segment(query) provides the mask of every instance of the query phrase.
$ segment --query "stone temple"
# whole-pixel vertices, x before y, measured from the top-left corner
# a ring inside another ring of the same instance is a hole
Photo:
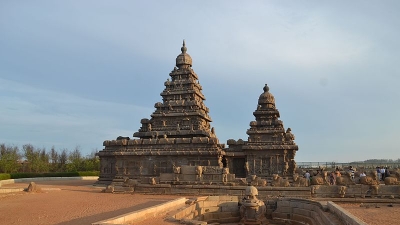
[[[197,75],[192,68],[192,59],[188,52],[184,41],[180,53],[176,59],[176,67],[170,72],[169,77],[164,83],[165,87],[161,93],[162,101],[154,104],[155,109],[149,118],[141,119],[141,127],[133,134],[133,138],[119,136],[114,140],[107,140],[103,143],[104,149],[98,153],[101,163],[99,182],[107,184],[112,182],[117,183],[125,178],[138,180],[149,179],[156,183],[160,182],[177,184],[187,181],[222,183],[234,182],[238,178],[244,178],[255,175],[266,179],[271,178],[274,173],[282,177],[288,177],[294,174],[296,167],[294,158],[298,147],[294,142],[294,136],[289,128],[285,131],[279,112],[275,105],[275,97],[269,92],[269,88],[266,84],[258,100],[257,108],[253,113],[255,120],[250,122],[250,127],[247,131],[248,136],[247,141],[229,139],[227,143],[228,147],[220,143],[210,123],[209,108],[204,104],[205,98]]]

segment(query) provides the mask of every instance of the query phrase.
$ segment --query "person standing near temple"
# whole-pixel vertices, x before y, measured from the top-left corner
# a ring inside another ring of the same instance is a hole
[[[349,166],[349,173],[352,181],[353,180],[354,181],[355,176],[355,172],[352,166]]]
[[[336,178],[335,173],[333,170],[330,174],[329,179],[330,185],[335,185],[336,183]]]
[[[305,174],[304,175],[304,176],[306,179],[309,185],[310,183],[310,174],[308,170],[307,170]]]
[[[378,179],[380,182],[381,178],[381,171],[379,166],[377,167],[376,168]]]
[[[381,180],[384,181],[385,179],[385,173],[386,171],[384,167],[383,166],[380,170],[381,176]]]
[[[387,166],[385,169],[385,177],[390,177],[390,172]]]

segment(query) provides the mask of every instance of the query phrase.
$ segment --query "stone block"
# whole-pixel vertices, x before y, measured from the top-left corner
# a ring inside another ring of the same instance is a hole
[[[291,213],[292,212],[292,208],[290,207],[278,207],[276,211],[276,212],[285,213]]]
[[[273,217],[271,218],[278,218],[285,219],[289,219],[291,218],[291,214],[287,212],[280,212],[274,211],[276,212],[272,212],[271,216]]]
[[[128,141],[128,145],[136,145],[140,143],[141,143],[140,139],[132,139]]]
[[[218,205],[220,207],[237,207],[238,203],[239,202],[231,201],[220,201]]]
[[[311,204],[305,203],[303,204],[303,208],[310,211],[314,210],[313,207],[315,205]]]
[[[175,174],[169,173],[160,173],[160,177],[159,178],[160,182],[167,181],[173,181],[175,176]]]
[[[191,182],[197,181],[197,175],[189,174],[180,174],[180,181],[193,181]]]
[[[229,182],[234,182],[235,180],[235,174],[227,174],[228,183]]]
[[[213,214],[212,213],[208,213],[206,214],[202,214],[202,220],[207,222],[213,219],[214,219],[213,216]]]
[[[189,138],[176,138],[175,141],[176,144],[187,144],[191,143],[191,140],[193,139]]]
[[[296,214],[292,214],[292,219],[299,222],[303,222],[305,224],[315,224],[315,222],[312,218],[303,216],[301,215]]]
[[[227,190],[228,194],[234,196],[240,196],[245,195],[243,193],[245,192],[242,190]]]
[[[196,166],[194,166],[182,165],[181,168],[181,174],[188,174],[195,175],[196,173]]]
[[[240,221],[240,217],[238,215],[237,217],[233,217],[221,218],[220,217],[219,222],[224,224],[227,223],[236,223]]]
[[[221,205],[220,208],[221,212],[235,212],[239,210],[238,203],[236,202],[229,202],[234,204],[230,204],[224,205],[226,204]]]
[[[151,140],[149,139],[143,139],[142,142],[143,145],[151,144]]]
[[[198,189],[198,193],[201,195],[213,195],[214,194],[214,190],[213,189],[209,189],[207,188],[205,189]]]
[[[192,143],[197,144],[203,143],[206,144],[209,142],[209,138],[207,137],[193,137],[192,139]]]
[[[203,207],[218,207],[219,201],[204,201],[204,203]]]
[[[238,196],[235,196],[225,195],[223,196],[219,196],[219,200],[222,201],[236,201],[237,203],[238,199]]]
[[[213,177],[213,175],[207,174],[203,174],[202,176],[202,180],[211,181],[212,181]]]
[[[222,168],[221,168],[218,166],[204,166],[203,169],[203,174],[222,174]]]
[[[220,196],[207,196],[209,197],[205,200],[208,201],[220,201]]]
[[[302,208],[303,203],[301,202],[294,201],[290,201],[290,207],[295,208]]]
[[[283,207],[290,207],[290,202],[288,201],[283,200],[281,201],[277,201],[277,206],[278,208]]]
[[[211,206],[209,207],[205,207],[201,208],[201,209],[200,213],[203,214],[209,213],[220,212],[220,208],[216,206]]]
[[[217,174],[219,175],[212,175],[212,179],[213,181],[222,182],[222,174]]]
[[[204,207],[204,201],[199,201],[197,202],[196,203],[196,208],[199,209],[200,209]]]
[[[299,208],[293,208],[293,212],[294,214],[298,214],[306,217],[310,217],[311,214],[309,210],[307,210]]]

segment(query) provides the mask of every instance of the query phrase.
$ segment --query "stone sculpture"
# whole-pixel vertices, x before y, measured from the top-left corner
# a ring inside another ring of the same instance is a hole
[[[377,176],[377,172],[375,171],[371,171],[368,176],[361,177],[360,180],[360,184],[369,185],[379,185],[380,182],[379,181]]]
[[[203,167],[201,166],[196,166],[196,177],[198,181],[199,179],[199,182],[202,178],[203,171]]]
[[[339,196],[342,198],[344,198],[347,188],[346,186],[340,186],[339,189]]]
[[[271,186],[280,187],[289,187],[290,185],[290,184],[288,180],[281,177],[277,174],[273,174],[272,179],[273,177],[272,183],[271,181]]]
[[[312,185],[329,185],[329,181],[328,178],[327,173],[328,172],[324,171],[320,174],[318,174],[312,177],[311,182]]]
[[[250,184],[253,186],[267,186],[267,180],[263,179],[262,180],[259,176],[258,178],[257,175],[251,175],[249,176],[250,180]]]
[[[303,177],[300,177],[299,174],[293,174],[293,182],[292,186],[297,187],[305,187],[309,186],[309,183],[307,179]]]
[[[351,178],[351,174],[347,172],[342,173],[344,174],[341,173],[341,176],[337,176],[336,179],[336,183],[337,185],[341,185],[346,186],[355,184],[355,183]]]
[[[400,183],[399,178],[400,180],[400,174],[397,170],[395,173],[395,177],[385,177],[384,183],[386,184],[384,185],[399,185]]]
[[[253,186],[247,186],[245,192],[246,197],[241,201],[240,211],[241,219],[239,224],[242,225],[259,225],[268,224],[267,220],[265,216],[266,211],[266,207],[263,201],[262,201],[257,198],[258,192],[257,188]]]

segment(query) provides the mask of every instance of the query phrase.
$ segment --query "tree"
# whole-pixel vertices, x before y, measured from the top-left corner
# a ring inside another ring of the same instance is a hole
[[[25,144],[27,145],[23,145],[24,155],[27,161],[27,168],[29,172],[39,173],[40,172],[48,172],[49,170],[49,157],[47,153],[46,152],[45,148],[41,149],[36,149],[30,144]]]
[[[92,154],[87,155],[84,160],[83,162],[83,166],[82,171],[98,171],[100,168],[100,162],[99,157],[96,156],[97,152],[98,152],[97,149],[94,150],[90,153]]]
[[[0,147],[0,172],[7,173],[18,172],[18,171],[21,167],[21,156],[19,153],[19,148],[16,146],[6,146],[5,144],[1,144]]]
[[[59,155],[57,151],[55,149],[53,145],[50,152],[50,163],[51,163],[50,167],[50,171],[53,172],[57,172],[59,169]]]
[[[60,155],[59,153],[58,162],[59,162],[58,171],[62,171],[62,172],[66,171],[66,167],[68,158],[68,151],[67,149],[63,149],[61,153]]]
[[[83,160],[80,149],[80,146],[76,146],[74,150],[69,154],[68,159],[69,163],[67,165],[67,171],[72,172],[78,171],[82,170],[82,166]]]

